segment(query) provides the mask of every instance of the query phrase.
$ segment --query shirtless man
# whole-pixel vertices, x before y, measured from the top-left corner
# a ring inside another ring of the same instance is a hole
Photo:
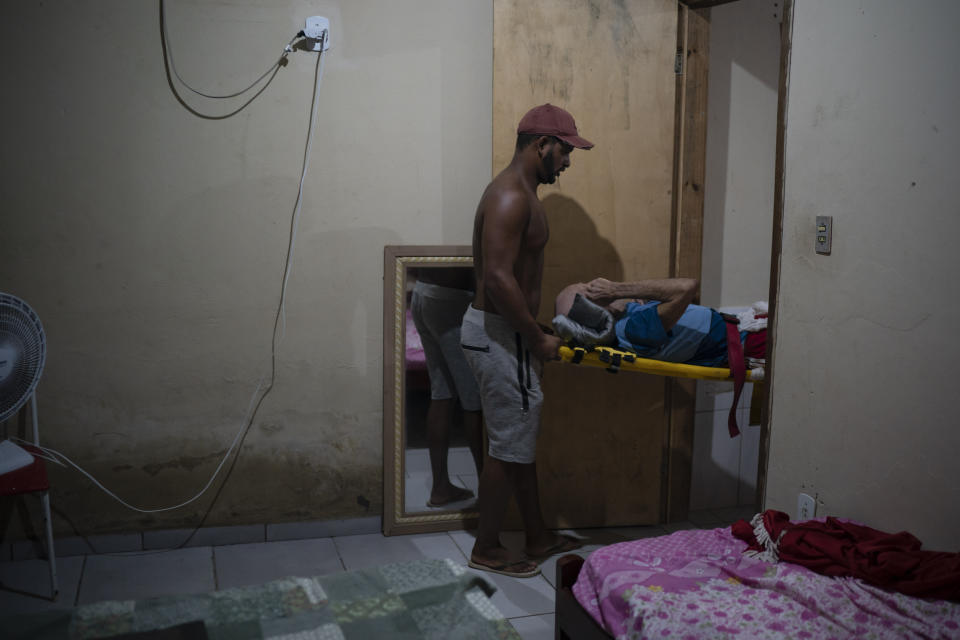
[[[544,360],[557,359],[561,339],[545,332],[536,320],[540,303],[544,248],[549,236],[546,214],[536,192],[540,184],[552,184],[570,164],[570,155],[574,148],[590,149],[593,144],[579,136],[572,116],[562,109],[546,103],[529,111],[520,121],[515,152],[510,164],[487,187],[478,206],[474,223],[473,248],[477,286],[475,299],[464,316],[460,342],[479,386],[489,442],[488,457],[480,477],[479,498],[480,526],[469,564],[475,568],[517,577],[532,577],[540,572],[534,559],[571,551],[581,545],[573,538],[556,535],[546,528],[540,508],[535,461],[535,448],[543,396],[539,379]],[[513,560],[500,542],[499,535],[511,491],[515,498],[524,522],[527,560]]]

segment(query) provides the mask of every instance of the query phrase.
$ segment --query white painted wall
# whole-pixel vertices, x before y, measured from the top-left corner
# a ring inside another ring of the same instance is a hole
[[[701,290],[701,303],[708,306],[746,306],[769,297],[769,288],[780,47],[780,21],[771,0],[740,0],[710,9],[710,41],[705,192]]]
[[[960,551],[960,434],[955,406],[960,345],[956,324],[960,309],[956,283],[960,262],[955,244],[960,235],[960,208],[957,197],[960,91],[956,70],[960,47],[955,31],[960,21],[960,5],[949,0],[835,2],[831,0],[796,0],[787,112],[784,216],[766,506],[794,513],[799,491],[818,495],[818,514],[849,517],[886,531],[910,530],[930,549]],[[833,254],[825,256],[814,254],[814,219],[817,214],[834,216]]]
[[[12,1],[0,4],[0,52],[4,98],[0,103],[2,230],[0,289],[25,298],[38,311],[48,333],[49,355],[39,393],[42,440],[72,456],[130,502],[149,508],[173,504],[199,491],[238,431],[260,377],[270,374],[271,339],[306,136],[317,55],[295,52],[267,90],[242,113],[223,120],[203,120],[183,109],[167,85],[161,52],[157,2]],[[205,525],[379,516],[381,501],[382,256],[384,244],[468,244],[476,203],[491,174],[492,1],[488,0],[333,0],[265,2],[166,0],[170,42],[180,74],[201,89],[226,92],[246,85],[264,71],[311,14],[329,16],[333,31],[319,98],[319,117],[287,294],[285,339],[278,352],[276,384],[256,415],[239,461]],[[55,473],[55,502],[82,532],[197,525],[213,494],[187,509],[158,516],[140,516],[112,502],[75,473]],[[236,107],[188,96],[188,102],[206,113],[222,114]]]
[[[710,9],[710,34],[706,166],[701,289],[701,304],[716,307],[743,307],[769,296],[780,42],[778,10],[771,0],[741,0]],[[747,385],[741,400],[741,437],[729,438],[726,416],[732,401],[732,383],[697,382],[691,510],[755,504],[759,426],[746,426],[752,385]]]

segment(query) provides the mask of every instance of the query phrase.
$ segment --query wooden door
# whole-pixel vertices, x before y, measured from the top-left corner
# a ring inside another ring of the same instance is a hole
[[[550,323],[555,295],[564,285],[601,276],[618,281],[675,275],[676,226],[672,217],[677,99],[675,65],[678,34],[678,4],[673,0],[494,0],[493,174],[499,172],[512,158],[518,121],[529,108],[549,101],[572,112],[582,135],[597,145],[591,150],[573,152],[570,167],[555,185],[541,187],[540,194],[547,211],[551,234],[546,253],[540,321]],[[678,398],[667,378],[548,363],[544,376],[545,403],[538,451],[541,504],[550,527],[650,524],[663,519],[672,412]]]

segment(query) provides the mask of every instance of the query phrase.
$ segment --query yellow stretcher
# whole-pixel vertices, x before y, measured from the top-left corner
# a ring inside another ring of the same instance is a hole
[[[604,346],[582,347],[561,346],[559,350],[560,359],[565,362],[603,368],[613,372],[625,370],[664,376],[714,380],[733,380],[730,369],[667,362],[643,358],[631,352]],[[761,382],[764,378],[764,368],[755,368],[746,370],[746,382]]]

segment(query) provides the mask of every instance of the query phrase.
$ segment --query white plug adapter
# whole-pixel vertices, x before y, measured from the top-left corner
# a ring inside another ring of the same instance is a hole
[[[321,51],[320,44],[321,37],[323,40],[322,50],[325,51],[330,48],[330,25],[329,21],[326,17],[318,16],[307,17],[304,34],[308,39],[313,40],[313,51]]]

